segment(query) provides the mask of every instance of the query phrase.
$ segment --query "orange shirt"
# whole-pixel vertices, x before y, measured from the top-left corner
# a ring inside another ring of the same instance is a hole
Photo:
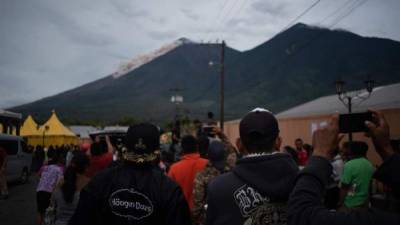
[[[192,153],[188,154],[185,154],[180,161],[172,165],[167,175],[176,182],[181,188],[184,194],[185,198],[188,203],[190,210],[193,205],[192,193],[194,184],[194,181],[196,174],[204,169],[208,161],[208,160],[201,158],[198,153]]]

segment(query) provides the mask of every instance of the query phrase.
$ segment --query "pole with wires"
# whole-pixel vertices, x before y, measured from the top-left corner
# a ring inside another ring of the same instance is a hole
[[[225,47],[226,45],[224,39],[221,44],[221,52],[220,71],[220,127],[223,132],[224,126],[224,65],[225,51]]]

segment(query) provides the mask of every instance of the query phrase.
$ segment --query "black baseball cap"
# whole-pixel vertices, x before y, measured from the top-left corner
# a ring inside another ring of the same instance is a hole
[[[220,171],[224,171],[226,165],[225,154],[225,148],[223,143],[215,140],[210,143],[208,151],[208,158],[212,165]]]
[[[125,144],[126,148],[125,156],[124,158],[129,161],[140,162],[150,161],[154,160],[159,152],[160,146],[160,133],[158,127],[149,123],[143,123],[130,126],[127,132]]]
[[[269,111],[263,108],[256,108],[245,115],[241,121],[239,125],[239,131],[241,139],[247,139],[256,136],[266,139],[275,139],[279,133],[279,129],[278,122],[274,115]]]

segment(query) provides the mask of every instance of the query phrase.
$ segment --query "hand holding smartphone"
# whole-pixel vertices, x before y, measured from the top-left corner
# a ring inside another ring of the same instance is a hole
[[[367,121],[371,121],[373,120],[371,112],[365,112],[363,113],[359,113],[343,114],[339,115],[339,132],[342,133],[349,133],[364,132],[368,132],[368,128],[365,123]]]

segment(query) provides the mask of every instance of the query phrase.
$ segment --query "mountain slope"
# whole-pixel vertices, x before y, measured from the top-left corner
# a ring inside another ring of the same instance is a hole
[[[173,93],[171,89],[177,88],[182,89],[182,94],[185,99],[185,107],[193,117],[205,114],[211,108],[216,109],[219,83],[218,68],[209,68],[209,60],[218,60],[220,51],[219,46],[214,44],[200,44],[186,43],[122,76],[115,77],[111,75],[75,89],[12,109],[25,114],[32,113],[36,117],[41,118],[45,117],[48,111],[55,108],[63,117],[85,120],[95,119],[99,120],[112,121],[125,116],[133,116],[140,119],[157,121],[158,122],[167,118],[172,118],[175,112],[175,106],[170,102],[170,98]],[[234,49],[226,48],[226,56],[231,59],[237,57],[240,53]]]
[[[385,39],[367,38],[348,32],[312,27],[302,24],[297,24],[266,42],[248,51],[240,52],[230,48],[226,48],[226,94],[226,119],[233,119],[241,116],[250,109],[261,105],[277,112],[323,95],[334,93],[334,80],[340,76],[347,82],[350,89],[362,88],[367,73],[381,85],[400,81],[400,43]],[[207,110],[218,112],[219,102],[219,81],[218,66],[211,68],[207,65],[210,60],[219,61],[220,46],[213,44],[198,44],[182,39],[180,43],[159,54],[155,53],[141,64],[128,68],[126,73],[114,74],[75,89],[28,104],[12,108],[12,110],[44,119],[52,109],[56,109],[60,114],[69,119],[114,121],[125,116],[133,116],[137,118],[159,122],[170,120],[175,112],[175,107],[170,101],[171,89],[179,87],[184,98],[183,113],[193,118],[203,118]]]
[[[400,42],[376,38],[367,38],[345,31],[334,31],[309,26],[302,24],[297,24],[290,29],[278,35],[272,39],[251,50],[243,53],[237,60],[243,64],[242,68],[229,70],[229,74],[234,77],[232,87],[242,87],[229,94],[230,99],[241,98],[250,100],[246,104],[266,105],[276,112],[323,95],[335,93],[333,82],[339,77],[347,82],[347,87],[351,89],[357,89],[365,87],[363,82],[369,75],[381,85],[400,81]],[[227,104],[233,108],[240,107],[234,100]],[[244,85],[239,85],[245,80],[252,80]],[[244,92],[247,97],[242,97]]]

